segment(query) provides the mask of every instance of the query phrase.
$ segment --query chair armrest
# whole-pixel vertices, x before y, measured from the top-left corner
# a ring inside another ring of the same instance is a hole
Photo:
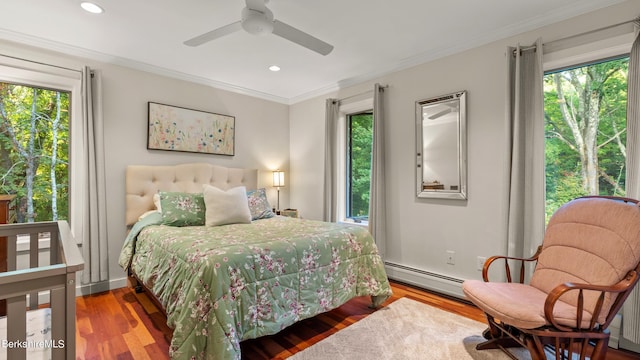
[[[584,298],[583,294],[585,290],[600,293],[594,309],[585,309],[591,312],[591,320],[588,328],[592,330],[596,327],[602,308],[606,293],[615,294],[626,293],[622,296],[618,296],[610,309],[604,324],[600,324],[601,329],[605,329],[619,310],[622,304],[638,280],[638,271],[632,270],[626,275],[624,279],[614,285],[608,286],[595,285],[579,283],[567,283],[561,284],[554,288],[548,295],[546,299],[544,309],[546,319],[556,328],[563,331],[573,331],[575,330],[559,324],[553,315],[553,310],[560,297],[570,291],[578,291],[578,303],[576,317],[576,324],[575,329],[580,329],[582,323],[584,310]]]
[[[507,282],[512,283],[511,275],[511,271],[509,263],[509,260],[519,261],[521,266],[520,269],[520,277],[519,282],[524,284],[524,272],[525,268],[524,264],[527,262],[536,262],[541,251],[542,246],[539,246],[536,252],[532,257],[528,258],[524,258],[504,256],[493,256],[487,259],[484,264],[482,271],[482,277],[485,282],[489,282],[488,274],[490,266],[497,260],[503,259],[505,266],[505,273],[507,277]]]

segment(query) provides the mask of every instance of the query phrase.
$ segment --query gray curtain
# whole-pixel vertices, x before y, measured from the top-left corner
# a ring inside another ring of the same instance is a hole
[[[630,55],[628,71],[627,118],[627,142],[626,195],[631,198],[640,199],[640,35],[638,35],[633,43]],[[637,344],[640,344],[640,286],[636,286],[623,305],[623,337]],[[640,25],[637,21],[636,25]]]
[[[82,190],[84,194],[83,204],[82,245],[85,268],[82,274],[82,283],[87,284],[108,280],[109,274],[108,263],[107,228],[106,199],[106,188],[103,126],[101,113],[100,94],[100,81],[99,74],[88,67],[84,67],[82,72],[83,140],[85,159],[83,166],[85,170],[85,182]]]
[[[371,170],[370,191],[368,226],[370,232],[374,238],[381,256],[384,256],[386,248],[386,214],[385,181],[385,144],[384,139],[385,135],[384,131],[385,125],[384,102],[384,87],[379,84],[375,84],[373,118],[374,116],[373,131],[372,158]]]
[[[337,159],[337,149],[338,125],[340,102],[336,99],[326,99],[325,128],[325,152],[324,175],[324,194],[323,198],[324,212],[323,221],[333,222],[337,221]]]
[[[509,185],[507,230],[507,252],[508,256],[525,257],[531,256],[542,242],[544,231],[544,138],[543,93],[542,43],[539,39],[534,45],[523,49],[519,46],[507,48],[508,79],[507,90],[507,110],[508,148],[511,155],[509,166]]]

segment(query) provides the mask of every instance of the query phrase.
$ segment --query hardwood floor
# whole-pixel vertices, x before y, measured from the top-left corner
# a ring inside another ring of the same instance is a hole
[[[136,294],[132,289],[124,288],[107,292],[77,298],[77,359],[148,359],[159,360],[168,359],[168,349],[172,334],[171,329],[167,327],[165,317],[145,294]],[[369,309],[370,301],[368,297],[359,297],[334,310],[303,321],[292,326],[275,335],[241,342],[243,359],[259,360],[266,359],[284,359],[299,351],[362,319],[375,310]],[[463,302],[392,281],[393,296],[384,304],[392,302],[402,297],[410,298],[484,323],[484,316],[478,308]],[[624,360],[639,359],[638,355],[630,352],[610,350],[607,358],[611,360]]]

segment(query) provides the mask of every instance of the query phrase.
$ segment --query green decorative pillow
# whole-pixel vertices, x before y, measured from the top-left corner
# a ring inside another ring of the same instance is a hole
[[[202,193],[167,192],[160,192],[160,200],[163,225],[178,226],[201,226],[205,224],[205,214],[206,210]]]
[[[260,188],[262,189],[248,191],[247,193],[249,209],[250,209],[252,220],[263,219],[272,217],[276,215],[272,212],[271,206],[268,201],[266,196],[266,192],[264,188]]]

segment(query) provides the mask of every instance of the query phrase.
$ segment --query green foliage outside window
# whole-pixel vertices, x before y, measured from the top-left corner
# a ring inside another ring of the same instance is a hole
[[[546,221],[563,204],[577,197],[585,195],[608,195],[625,196],[626,150],[626,116],[628,57],[624,57],[546,74],[544,78],[545,149],[546,183]]]
[[[15,194],[18,199],[17,217],[19,222],[46,221],[68,219],[69,205],[68,170],[70,93],[10,83],[0,83],[0,194]]]
[[[348,177],[349,185],[349,194],[347,210],[347,217],[359,220],[368,218],[370,191],[371,168],[372,154],[373,128],[373,112],[366,112],[362,113],[354,114],[348,116],[350,133],[349,152],[349,173]]]

